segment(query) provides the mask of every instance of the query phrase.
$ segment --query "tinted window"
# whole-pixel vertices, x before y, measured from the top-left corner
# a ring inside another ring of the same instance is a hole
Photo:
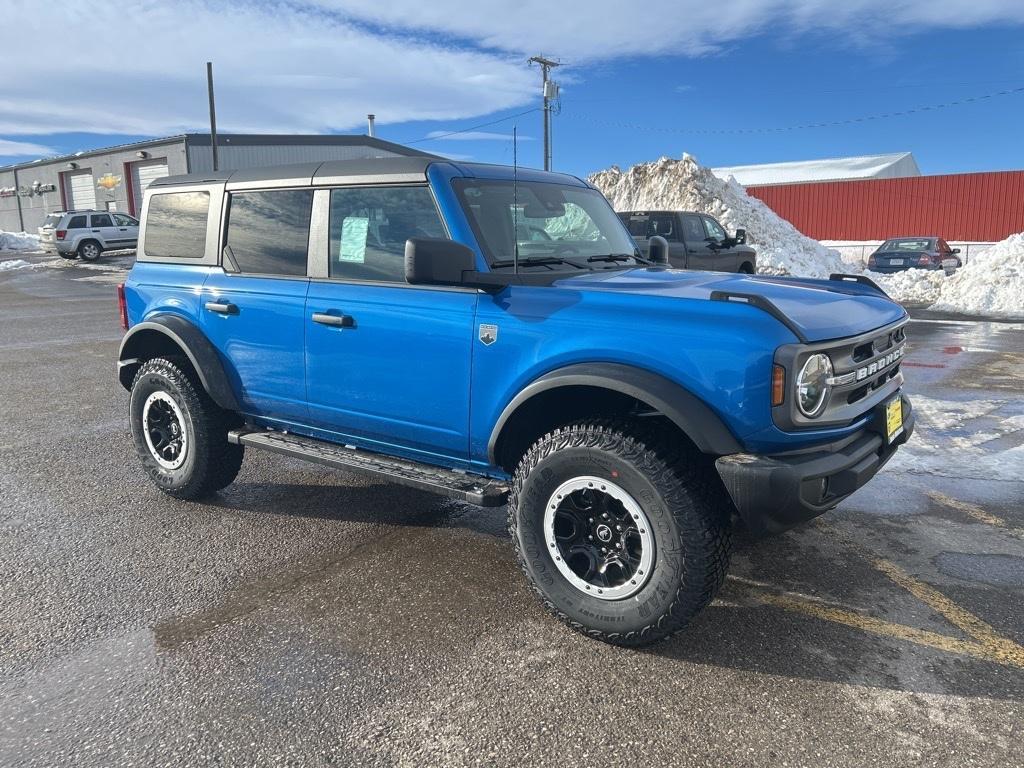
[[[404,252],[406,240],[413,237],[442,238],[447,236],[429,190],[425,187],[335,189],[331,191],[329,235],[329,276],[336,278],[395,282],[404,282]]]
[[[708,237],[720,242],[726,239],[726,234],[723,228],[713,219],[706,217],[703,218]]]
[[[648,238],[648,229],[649,217],[645,215],[639,216],[640,215],[632,216],[628,214],[620,214],[620,218],[624,223],[629,231],[630,235],[636,238]]]
[[[684,238],[687,242],[694,242],[696,243],[703,242],[707,236],[699,218],[695,216],[686,216],[683,218]]]
[[[307,257],[310,217],[313,195],[313,190],[279,190],[275,191],[235,193],[230,196],[229,203],[226,243],[239,270],[244,273],[303,276],[307,274]]]
[[[161,258],[203,258],[205,254],[206,233],[210,199],[209,192],[179,192],[152,195],[146,214],[147,219],[144,248],[146,256]]]
[[[110,215],[106,214],[95,214],[91,216],[92,227],[108,227],[113,226]]]
[[[674,216],[667,214],[651,215],[649,232],[648,237],[660,236],[666,239],[671,240],[676,239],[676,234],[674,230]]]
[[[123,214],[118,214],[114,213],[113,217],[117,226],[138,226],[138,222],[133,217]]]
[[[86,228],[86,217],[81,215],[71,217],[67,225],[67,229],[73,229]]]

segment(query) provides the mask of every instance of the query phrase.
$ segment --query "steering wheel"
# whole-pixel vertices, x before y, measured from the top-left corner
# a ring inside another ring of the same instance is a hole
[[[527,228],[529,232],[538,234],[541,236],[540,239],[546,241],[551,241],[552,239],[549,233],[547,233],[544,229],[535,226],[531,226]]]
[[[554,252],[556,255],[567,254],[578,254],[580,249],[576,246],[571,244],[560,244],[555,247]]]

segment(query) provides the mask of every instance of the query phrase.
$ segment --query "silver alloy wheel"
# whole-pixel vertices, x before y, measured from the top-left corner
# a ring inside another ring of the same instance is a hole
[[[145,440],[151,454],[161,467],[171,470],[179,468],[187,457],[188,447],[188,436],[183,415],[178,405],[169,394],[163,391],[155,391],[148,396],[143,406],[142,425]]]
[[[84,244],[80,248],[80,252],[81,258],[90,261],[95,260],[99,255],[99,248],[95,243],[89,242]]]
[[[655,555],[655,542],[648,519],[634,498],[616,483],[592,476],[580,476],[561,484],[551,496],[545,507],[543,530],[550,554],[559,573],[579,591],[603,600],[620,600],[631,596],[640,590],[650,577]]]

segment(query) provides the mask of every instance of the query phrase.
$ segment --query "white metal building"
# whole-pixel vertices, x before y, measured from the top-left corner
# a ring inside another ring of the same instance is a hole
[[[138,215],[144,189],[155,179],[169,175],[213,170],[210,134],[183,134],[166,138],[156,139],[0,167],[0,231],[35,231],[49,212],[77,209],[115,210]],[[220,169],[226,170],[303,162],[398,156],[431,156],[424,152],[366,135],[295,135],[219,134],[217,149]]]
[[[921,176],[920,170],[911,152],[764,164],[713,168],[712,172],[723,180],[733,176],[739,184],[748,187],[799,183],[913,177]]]

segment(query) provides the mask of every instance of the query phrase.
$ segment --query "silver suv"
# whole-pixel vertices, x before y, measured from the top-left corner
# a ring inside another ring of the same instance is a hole
[[[49,214],[38,231],[43,251],[55,252],[67,259],[81,258],[86,261],[95,261],[104,250],[134,249],[137,244],[140,223],[134,217],[121,213],[90,210],[58,212]]]

